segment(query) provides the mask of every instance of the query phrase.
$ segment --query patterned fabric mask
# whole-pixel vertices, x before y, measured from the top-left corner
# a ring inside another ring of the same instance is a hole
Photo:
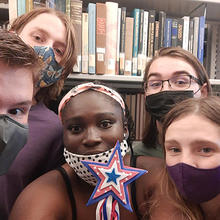
[[[43,69],[42,68],[41,73],[39,81],[37,83],[37,87],[43,88],[41,87],[47,87],[53,84],[58,81],[61,77],[62,75],[63,67],[60,66],[55,59],[55,55],[53,50],[51,47],[39,46],[34,46],[34,49],[35,51],[43,61],[45,65]]]
[[[64,148],[64,155],[65,159],[69,166],[73,168],[77,175],[86,182],[91,185],[96,186],[97,182],[97,180],[92,174],[81,162],[81,161],[85,160],[89,160],[94,162],[98,162],[107,163],[111,156],[112,152],[114,149],[115,148],[111,148],[110,150],[97,154],[89,155],[84,155],[74,154],[66,150],[66,148]],[[120,143],[121,154],[123,158],[128,150],[128,146],[126,140],[124,140],[124,141]]]

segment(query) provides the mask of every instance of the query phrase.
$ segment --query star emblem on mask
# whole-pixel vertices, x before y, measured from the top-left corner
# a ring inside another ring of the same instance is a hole
[[[122,157],[120,149],[120,144],[118,140],[116,144],[108,163],[101,163],[89,161],[81,161],[93,175],[97,180],[97,184],[87,204],[90,205],[103,199],[111,195],[117,201],[123,206],[130,211],[132,211],[131,205],[130,205],[128,189],[128,184],[129,184],[148,171],[144,170],[127,166],[124,166]]]

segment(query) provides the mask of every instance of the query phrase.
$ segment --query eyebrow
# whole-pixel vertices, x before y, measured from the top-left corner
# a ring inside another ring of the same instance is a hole
[[[28,101],[24,101],[16,103],[15,106],[29,105],[32,105],[32,99],[31,101],[27,100]]]
[[[190,73],[184,70],[181,70],[173,72],[173,76],[180,75],[192,75]],[[157,77],[161,77],[162,75],[163,74],[156,72],[152,72],[154,73],[150,73],[147,79],[149,79],[149,78],[154,76]]]
[[[79,122],[84,120],[84,117],[80,116],[75,116],[65,119],[64,123],[71,122],[69,123],[73,122],[71,123],[75,122],[78,122],[79,120]],[[95,115],[96,118],[99,117],[113,116],[117,115],[111,112],[106,112],[104,113],[99,113]]]

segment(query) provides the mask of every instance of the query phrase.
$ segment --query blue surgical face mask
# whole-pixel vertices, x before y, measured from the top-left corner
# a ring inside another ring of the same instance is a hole
[[[17,155],[24,146],[26,144],[28,135],[28,126],[19,123],[8,116],[6,115],[0,115],[0,175],[1,175],[5,174],[13,162]]]
[[[41,88],[43,87],[47,87],[53,84],[59,80],[61,78],[63,70],[63,67],[62,67],[57,63],[53,49],[49,47],[41,46],[34,46],[34,49],[35,51],[43,61],[45,65],[43,69],[41,71],[40,78],[36,86]]]

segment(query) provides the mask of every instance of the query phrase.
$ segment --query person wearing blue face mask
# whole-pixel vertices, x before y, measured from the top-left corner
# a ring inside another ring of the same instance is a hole
[[[197,58],[192,54],[190,52],[178,47],[170,47],[166,48],[162,48],[154,58],[150,61],[148,63],[145,70],[144,81],[143,80],[145,94],[146,120],[145,130],[143,136],[142,142],[133,146],[135,155],[146,155],[156,157],[163,157],[163,154],[160,141],[158,135],[161,129],[161,123],[166,113],[179,102],[185,99],[192,97],[198,98],[207,96],[211,94],[211,86],[209,81],[207,72]]]
[[[166,166],[161,177],[161,184],[166,191],[173,203],[182,213],[186,220],[217,220],[220,216],[220,131],[220,97],[209,96],[207,97],[196,99],[188,99],[175,106],[166,116],[164,120],[162,132],[162,141],[165,152]]]
[[[76,62],[75,49],[75,44],[74,27],[65,14],[48,8],[37,8],[15,19],[10,27],[10,31],[17,33],[25,43],[31,46],[43,61],[44,67],[39,74],[39,79],[34,88],[34,97],[32,101],[32,105],[28,119],[29,127],[29,134],[27,143],[14,161],[7,174],[0,177],[0,186],[2,190],[0,198],[0,213],[5,217],[1,219],[7,219],[11,208],[18,195],[24,188],[28,184],[41,175],[50,170],[55,168],[63,163],[64,159],[62,155],[63,151],[62,134],[62,126],[57,115],[48,108],[52,100],[56,100],[60,93],[64,85],[64,81],[73,68]]]
[[[0,175],[6,174],[8,170],[19,152],[24,146],[27,140],[28,132],[28,116],[32,101],[34,84],[38,79],[38,73],[42,67],[42,63],[32,48],[28,46],[16,35],[5,30],[0,30]]]

